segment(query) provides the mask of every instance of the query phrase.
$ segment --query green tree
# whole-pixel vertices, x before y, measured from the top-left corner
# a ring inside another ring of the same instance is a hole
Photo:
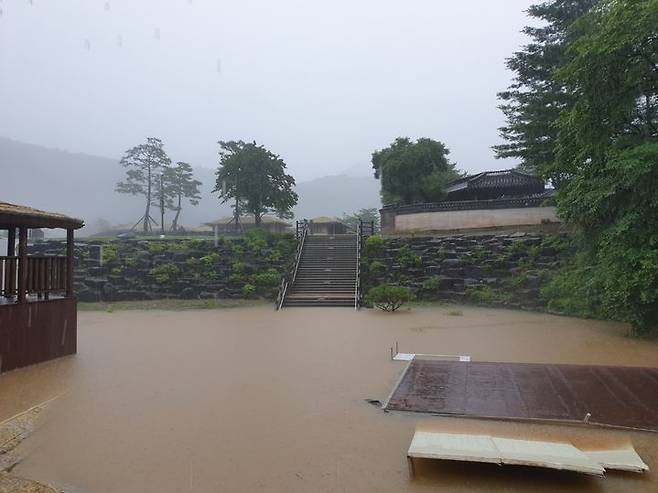
[[[499,129],[501,137],[507,142],[493,147],[497,158],[521,158],[520,167],[526,171],[542,173],[555,159],[555,146],[558,132],[557,123],[560,112],[572,104],[573,96],[566,89],[563,81],[555,77],[556,70],[565,65],[571,57],[566,48],[580,35],[579,30],[573,28],[573,23],[591,9],[600,0],[554,0],[531,6],[528,10],[529,16],[542,22],[542,26],[527,26],[522,30],[532,40],[506,61],[507,67],[516,75],[507,90],[497,94],[501,102],[500,107],[506,118],[506,124]]]
[[[547,169],[547,175],[564,183],[557,197],[558,210],[563,218],[582,232],[585,268],[580,285],[596,287],[603,315],[630,321],[638,332],[658,327],[658,0],[606,0],[577,22],[577,28],[584,33],[569,50],[572,61],[559,71],[560,80],[574,98],[574,104],[560,116],[555,162]]]
[[[220,141],[220,163],[216,173],[216,185],[213,191],[218,193],[223,204],[231,199],[235,200],[234,210],[237,221],[242,209],[246,212],[254,215],[255,225],[260,225],[262,217],[266,212],[273,212],[281,218],[292,218],[291,208],[298,202],[298,197],[293,189],[295,184],[294,178],[286,173],[286,164],[281,158],[255,142],[247,143],[240,141]]]
[[[167,190],[167,207],[176,212],[171,225],[171,231],[177,232],[179,228],[178,223],[182,209],[183,200],[186,199],[194,206],[198,205],[201,198],[199,187],[202,183],[194,178],[192,166],[185,162],[177,162],[175,166],[165,168],[163,175],[163,180]]]
[[[138,145],[126,151],[125,155],[121,159],[120,163],[126,170],[126,177],[125,181],[117,183],[115,189],[119,193],[135,195],[141,195],[145,197],[145,212],[138,222],[142,222],[142,228],[145,233],[151,230],[151,224],[155,223],[150,214],[150,207],[153,205],[159,184],[159,173],[172,163],[164,150],[162,141],[157,138],[148,138],[146,143]]]
[[[459,177],[459,173],[455,170],[455,164],[448,160],[449,151],[443,143],[427,138],[421,138],[414,142],[407,138],[397,138],[389,147],[376,151],[372,155],[372,166],[375,171],[375,177],[381,181],[381,196],[384,204],[406,204],[441,201],[445,196],[445,190],[447,183]]]

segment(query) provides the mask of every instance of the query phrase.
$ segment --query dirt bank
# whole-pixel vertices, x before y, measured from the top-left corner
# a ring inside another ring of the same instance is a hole
[[[428,491],[473,492],[483,491],[534,492],[648,492],[658,490],[658,434],[622,432],[565,427],[386,414],[363,400],[367,398],[385,400],[404,365],[389,360],[389,347],[397,340],[402,351],[467,354],[478,360],[658,366],[658,343],[625,337],[625,325],[513,311],[460,307],[464,316],[448,316],[449,308],[423,308],[391,315],[368,310],[357,312],[347,309],[291,309],[276,313],[268,305],[234,310],[169,312],[162,311],[88,312],[79,314],[79,355],[0,376],[0,420],[65,391],[50,408],[42,427],[19,447],[26,459],[14,469],[15,474],[40,480],[69,492],[325,492],[373,492]],[[653,471],[644,477],[612,473],[605,480],[547,471],[458,464],[420,464],[417,479],[409,481],[405,453],[416,425],[438,429],[487,430],[500,434],[567,437],[580,444],[630,440]]]

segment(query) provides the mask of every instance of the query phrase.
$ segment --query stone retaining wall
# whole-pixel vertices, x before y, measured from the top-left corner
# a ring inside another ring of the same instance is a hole
[[[294,257],[295,241],[291,234],[249,234],[245,237],[221,241],[217,248],[211,240],[177,240],[131,239],[105,241],[95,240],[80,240],[76,241],[75,290],[79,301],[124,301],[175,298],[186,299],[241,298],[258,297],[275,298],[283,273],[287,271]],[[32,244],[29,248],[29,255],[60,255],[64,249],[64,242],[51,240]]]
[[[372,238],[367,242],[362,264],[362,285],[364,294],[371,287],[384,283],[394,283],[410,287],[420,300],[448,300],[472,302],[495,306],[505,306],[534,309],[542,309],[544,304],[540,296],[540,288],[550,274],[559,267],[564,244],[562,236],[520,232],[511,234],[486,234],[474,236],[459,235],[435,237]]]

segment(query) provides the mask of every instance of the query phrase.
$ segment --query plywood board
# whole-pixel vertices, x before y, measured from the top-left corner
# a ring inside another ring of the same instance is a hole
[[[501,438],[484,435],[477,435],[446,433],[423,431],[416,431],[413,438],[407,454],[410,459],[419,458],[489,463],[504,465],[519,465],[564,470],[600,476],[604,475],[605,471],[603,467],[571,444]]]
[[[428,432],[417,431],[414,435],[407,456],[412,457],[438,459],[482,462],[500,464],[501,460],[500,455],[491,437],[482,435],[474,435]]]
[[[605,472],[604,468],[570,443],[559,443],[492,437],[492,440],[500,454],[503,464],[516,465],[524,465],[562,470],[568,470],[582,473],[602,476]]]
[[[644,462],[633,448],[629,448],[601,450],[583,451],[591,460],[598,463],[606,469],[611,469],[632,472],[636,472],[640,473],[649,471],[648,465]]]

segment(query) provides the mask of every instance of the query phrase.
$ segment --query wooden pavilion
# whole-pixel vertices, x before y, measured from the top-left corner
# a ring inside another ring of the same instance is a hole
[[[0,373],[77,352],[77,327],[76,304],[73,287],[74,245],[74,230],[81,228],[84,224],[82,220],[0,201],[0,230],[7,230],[7,247],[6,256],[0,256]],[[67,233],[66,252],[65,256],[28,256],[28,241],[29,229],[65,229]]]

